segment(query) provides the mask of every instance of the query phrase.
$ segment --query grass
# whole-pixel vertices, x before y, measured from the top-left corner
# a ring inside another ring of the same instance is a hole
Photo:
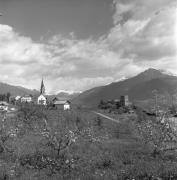
[[[51,180],[58,179],[87,179],[100,180],[104,179],[127,180],[134,179],[139,180],[152,179],[152,176],[160,177],[165,180],[173,174],[174,178],[177,174],[175,167],[177,167],[177,160],[174,159],[175,154],[169,154],[163,157],[158,157],[154,158],[150,155],[152,150],[150,145],[143,142],[142,138],[138,132],[136,126],[137,120],[136,116],[111,114],[112,118],[118,118],[122,122],[118,124],[101,117],[88,110],[78,109],[62,112],[64,111],[49,110],[37,107],[27,107],[13,116],[8,116],[4,123],[2,121],[3,116],[1,116],[0,127],[1,125],[0,138],[5,141],[0,143],[0,179],[26,180],[31,179],[47,179]],[[48,123],[46,128],[45,120]]]

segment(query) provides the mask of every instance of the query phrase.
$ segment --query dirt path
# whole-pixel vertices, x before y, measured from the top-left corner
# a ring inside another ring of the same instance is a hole
[[[108,116],[101,113],[95,112],[97,111],[91,111],[94,113],[104,118],[112,121],[116,123],[120,123],[121,122],[117,119],[114,119]]]

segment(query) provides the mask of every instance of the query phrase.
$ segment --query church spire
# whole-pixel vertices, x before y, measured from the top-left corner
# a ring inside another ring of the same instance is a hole
[[[42,78],[40,91],[40,94],[44,95],[45,93],[45,88],[43,80],[43,78]]]

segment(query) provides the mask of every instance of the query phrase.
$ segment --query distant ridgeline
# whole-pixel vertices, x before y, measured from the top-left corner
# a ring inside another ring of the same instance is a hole
[[[164,71],[153,69],[151,68],[131,78],[127,79],[123,81],[115,82],[105,86],[96,87],[86,91],[82,93],[77,97],[73,99],[72,103],[79,104],[84,106],[93,107],[97,107],[100,101],[101,100],[105,101],[119,99],[120,96],[124,94],[128,95],[131,102],[142,102],[146,103],[147,101],[148,100],[153,98],[154,94],[154,90],[156,90],[158,94],[166,96],[168,93],[168,96],[173,96],[177,95],[177,76],[172,75],[164,73]],[[173,101],[177,101],[177,99]]]
[[[22,96],[26,94],[28,94],[35,95],[40,93],[36,90],[33,90],[29,89],[19,86],[10,85],[5,83],[1,83],[0,81],[0,94],[5,94],[10,93],[12,97],[13,96]]]

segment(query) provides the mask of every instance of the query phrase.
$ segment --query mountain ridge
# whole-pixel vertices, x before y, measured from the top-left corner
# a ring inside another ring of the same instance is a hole
[[[162,71],[156,69],[150,68],[140,73],[135,76],[125,80],[124,81],[114,82],[108,85],[99,87],[93,88],[82,93],[77,97],[73,99],[73,103],[77,104],[81,104],[90,106],[97,105],[102,98],[102,100],[115,99],[119,99],[120,95],[129,95],[129,97],[131,101],[138,100],[143,100],[148,99],[152,96],[152,91],[155,89],[159,90],[159,92],[163,93],[166,91],[170,93],[174,93],[177,89],[177,76],[167,74],[165,73],[160,72]]]
[[[39,93],[37,90],[33,89],[28,89],[21,86],[17,86],[8,84],[6,83],[0,82],[0,94],[5,94],[9,92],[12,96],[16,96],[18,95],[22,96],[26,94],[30,94],[34,95]]]

